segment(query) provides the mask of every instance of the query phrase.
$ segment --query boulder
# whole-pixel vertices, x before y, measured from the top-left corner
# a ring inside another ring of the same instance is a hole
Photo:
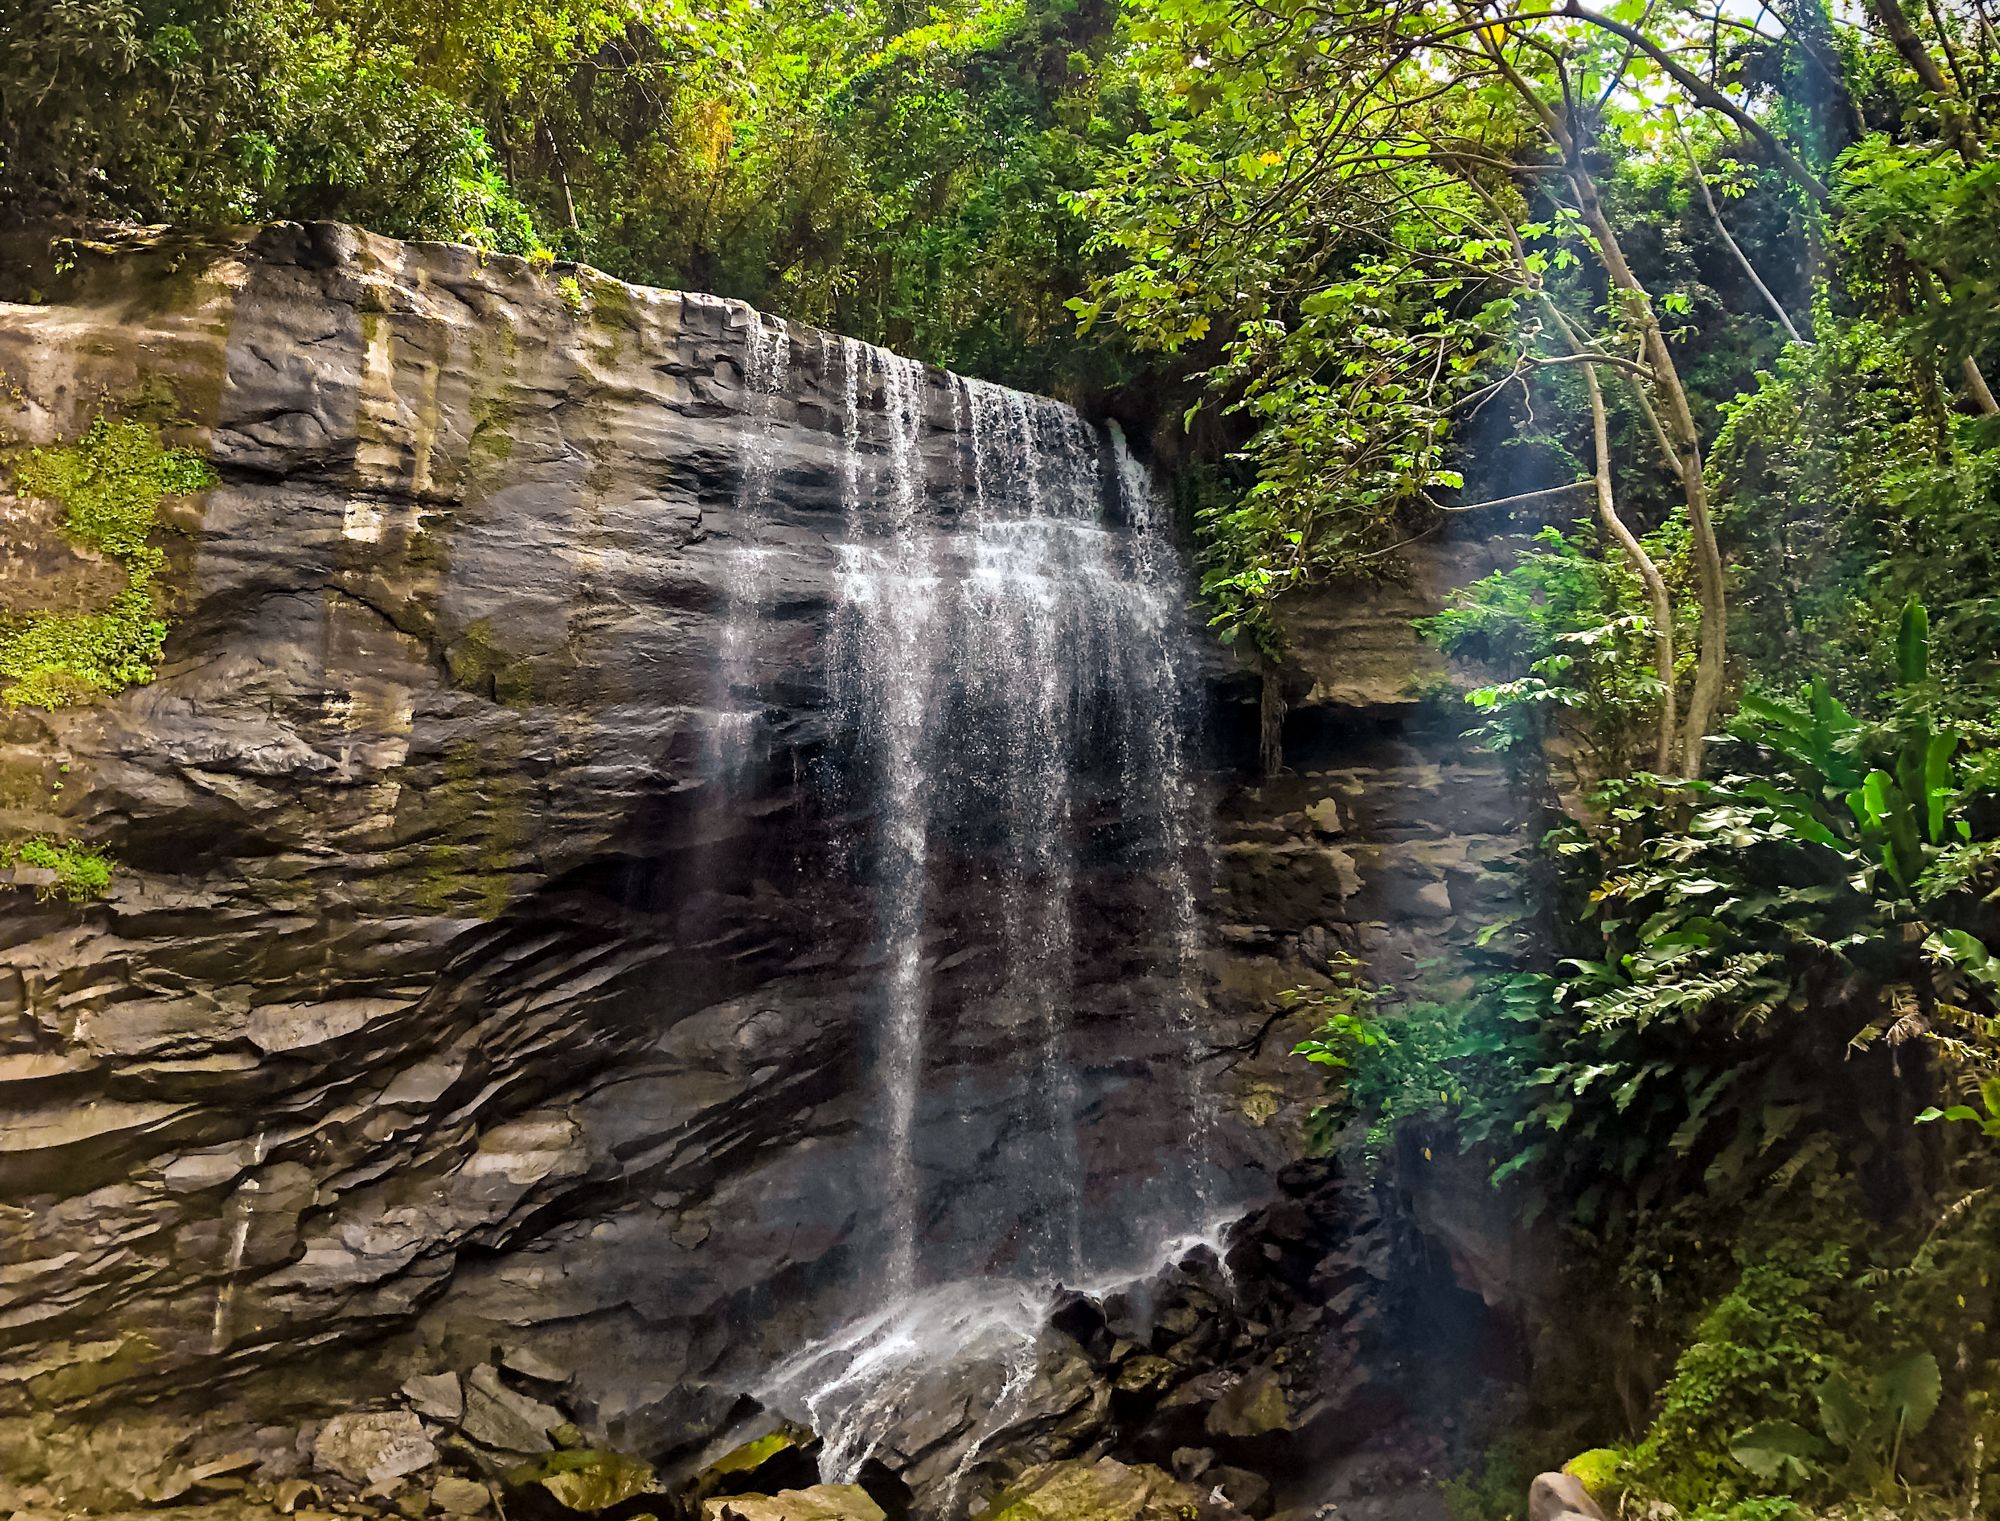
[[[502,1384],[497,1369],[489,1364],[476,1368],[466,1381],[463,1431],[473,1442],[502,1453],[527,1455],[547,1451],[554,1446],[550,1433],[566,1422],[562,1412]]]
[[[290,1478],[279,1482],[273,1488],[271,1494],[271,1505],[281,1514],[289,1515],[298,1512],[308,1498],[316,1505],[323,1501],[324,1495],[319,1485],[301,1478]]]
[[[430,1499],[433,1507],[447,1516],[466,1517],[479,1515],[490,1506],[491,1497],[486,1484],[456,1476],[448,1476],[437,1481],[430,1491]]]
[[[1215,1463],[1217,1455],[1212,1448],[1180,1447],[1173,1451],[1171,1460],[1174,1474],[1185,1481],[1193,1482],[1201,1478]]]
[[[1331,797],[1326,797],[1304,809],[1305,818],[1319,834],[1332,836],[1343,833],[1343,825],[1337,801]]]
[[[1528,1500],[1528,1521],[1566,1521],[1569,1516],[1583,1517],[1588,1521],[1606,1521],[1605,1515],[1580,1479],[1570,1474],[1559,1472],[1543,1472],[1531,1482]]]
[[[571,1376],[570,1371],[528,1348],[514,1347],[503,1352],[499,1363],[502,1368],[532,1381],[552,1385],[566,1384]]]
[[[1260,1518],[1270,1515],[1273,1507],[1273,1492],[1271,1483],[1260,1475],[1243,1468],[1225,1465],[1211,1468],[1202,1478],[1201,1483],[1222,1496],[1231,1506],[1247,1515]]]
[[[195,1491],[224,1492],[247,1487],[240,1475],[259,1465],[260,1455],[252,1451],[236,1451],[224,1456],[173,1469],[143,1487],[142,1494],[150,1503],[165,1504]]]
[[[1232,1508],[1216,1502],[1212,1495],[1182,1482],[1163,1470],[1149,1465],[1128,1465],[1106,1456],[1093,1462],[1077,1459],[1032,1467],[994,1501],[990,1521],[1186,1521],[1198,1515],[1229,1515]]]
[[[1240,1439],[1254,1438],[1290,1429],[1292,1414],[1283,1389],[1273,1371],[1261,1368],[1250,1372],[1223,1393],[1210,1408],[1203,1426],[1210,1437]]]
[[[564,1510],[587,1515],[610,1509],[638,1496],[660,1492],[653,1467],[641,1460],[610,1449],[581,1448],[556,1452],[507,1475],[511,1489],[537,1488]]]
[[[438,1453],[416,1415],[408,1411],[336,1415],[322,1426],[313,1445],[315,1466],[370,1489],[421,1471],[437,1462]]]
[[[454,1424],[462,1416],[464,1409],[464,1395],[456,1372],[446,1371],[435,1374],[414,1375],[402,1383],[401,1392],[412,1409],[418,1414]]]
[[[817,1451],[817,1440],[809,1430],[788,1422],[779,1422],[774,1429],[740,1442],[697,1469],[692,1482],[682,1494],[683,1503],[698,1503],[714,1495],[730,1493],[770,1493],[780,1489],[811,1487],[818,1475],[812,1454]]]
[[[822,1484],[795,1490],[780,1490],[775,1496],[743,1495],[712,1498],[703,1502],[700,1521],[886,1521],[885,1511],[857,1484]]]
[[[1161,1389],[1176,1376],[1177,1369],[1167,1359],[1149,1354],[1140,1354],[1129,1358],[1119,1367],[1114,1386],[1123,1393],[1143,1393]]]

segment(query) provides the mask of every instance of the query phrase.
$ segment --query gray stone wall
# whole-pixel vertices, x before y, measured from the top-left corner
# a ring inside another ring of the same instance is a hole
[[[0,1416],[87,1421],[156,1400],[223,1422],[367,1401],[419,1370],[473,1366],[514,1345],[573,1372],[566,1398],[600,1430],[641,1445],[708,1429],[758,1367],[827,1327],[877,1267],[857,1248],[879,1203],[864,1160],[868,900],[841,867],[839,804],[810,780],[839,735],[823,674],[842,398],[804,333],[778,424],[768,608],[755,656],[776,743],[746,786],[723,796],[705,756],[723,592],[716,550],[736,524],[744,308],[703,296],[634,289],[581,270],[573,293],[521,261],[314,225],[205,240],[141,237],[89,252],[52,301],[0,307],[0,428],[10,449],[75,437],[103,406],[152,417],[217,463],[222,484],[170,512],[171,633],[160,678],[94,707],[0,712],[0,839],[52,832],[102,843],[120,863],[108,898],[82,908],[0,886]],[[1318,1084],[1272,1003],[1344,944],[1397,978],[1478,927],[1489,868],[1519,845],[1493,768],[1419,724],[1406,614],[1429,595],[1424,572],[1396,597],[1330,593],[1298,614],[1313,689],[1294,709],[1290,772],[1261,782],[1220,771],[1211,1053],[1205,1063],[1225,1172],[1247,1203],[1295,1151]],[[1107,842],[1077,998],[1095,1212],[1115,1220],[1175,1140],[1158,982]],[[30,583],[88,604],[103,564],[64,545],[42,507],[0,494],[0,599],[18,609]],[[962,915],[940,928],[933,970],[962,1017],[952,1059],[974,1067],[1013,1038],[978,1012],[996,951],[969,871]],[[964,1121],[939,1177],[970,1194],[1004,1157],[1004,1098],[960,1085],[930,1096]],[[933,377],[922,458],[940,477],[959,468],[948,387]]]

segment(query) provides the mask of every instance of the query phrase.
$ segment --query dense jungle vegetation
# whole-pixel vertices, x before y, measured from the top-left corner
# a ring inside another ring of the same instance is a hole
[[[1488,927],[1489,969],[1396,1009],[1343,965],[1298,997],[1325,1020],[1304,1053],[1329,1071],[1328,1132],[1378,1161],[1411,1133],[1492,1173],[1561,1269],[1536,1404],[1455,1495],[1466,1516],[1504,1514],[1560,1447],[1631,1513],[1710,1518],[1994,1514],[2000,1452],[2000,1304],[2000,402],[2000,38],[1988,0],[1318,0],[459,0],[19,0],[0,21],[0,209],[33,223],[332,217],[718,292],[1149,424],[1177,465],[1211,617],[1252,660],[1283,668],[1287,598],[1311,583],[1394,574],[1400,548],[1428,536],[1517,535],[1520,556],[1426,625],[1471,680],[1425,698],[1511,760],[1548,829],[1519,917]]]

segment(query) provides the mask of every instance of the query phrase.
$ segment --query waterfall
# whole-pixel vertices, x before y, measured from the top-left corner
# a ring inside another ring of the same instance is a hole
[[[1199,822],[1201,803],[1186,753],[1187,739],[1182,719],[1194,700],[1194,675],[1186,643],[1172,617],[1181,570],[1165,535],[1156,486],[1115,421],[1109,424],[1120,506],[1131,526],[1134,576],[1141,588],[1145,644],[1158,658],[1126,666],[1122,678],[1138,699],[1128,707],[1136,730],[1126,738],[1125,798],[1151,798],[1159,846],[1160,874],[1171,933],[1173,980],[1165,1006],[1188,1058],[1181,1068],[1180,1102],[1187,1117],[1189,1144],[1182,1157],[1190,1191],[1202,1217],[1214,1206],[1207,1166],[1212,1115],[1200,1092],[1201,1016],[1206,1006],[1203,966],[1205,939],[1199,899],[1210,867]]]
[[[877,1067],[885,1131],[889,1229],[887,1282],[892,1294],[907,1294],[915,1285],[920,1208],[914,1146],[925,1007],[926,866],[931,825],[926,775],[934,760],[932,706],[935,671],[932,643],[938,577],[930,561],[931,542],[921,519],[923,493],[917,449],[923,423],[924,368],[912,360],[849,343],[843,388],[847,447],[843,470],[843,523],[851,541],[841,547],[836,589],[840,621],[830,682],[837,706],[859,733],[872,759],[878,786],[879,851],[876,869],[880,931],[888,972]],[[854,449],[860,381],[855,369],[865,360],[881,379],[888,460],[884,531],[867,540]]]
[[[756,690],[756,636],[765,589],[767,549],[758,540],[759,515],[769,499],[776,476],[778,409],[789,383],[792,337],[784,322],[743,306],[748,316],[741,376],[747,424],[734,504],[742,537],[728,548],[721,565],[726,607],[720,633],[714,727],[710,740],[712,769],[725,785],[737,781],[752,755],[762,705]]]
[[[1188,736],[1194,694],[1182,572],[1150,480],[1121,437],[1056,402],[938,371],[846,338],[820,349],[829,411],[837,398],[839,519],[826,651],[833,728],[847,739],[837,784],[858,815],[854,869],[873,895],[872,948],[866,958],[870,1091],[861,1115],[880,1208],[867,1300],[855,1319],[772,1370],[763,1397],[808,1419],[825,1440],[822,1469],[848,1479],[915,1407],[940,1364],[973,1361],[992,1371],[992,1387],[946,1485],[953,1491],[1029,1385],[1053,1286],[1126,1280],[1214,1227],[1204,1111],[1196,1075],[1203,977],[1203,804]],[[1154,1102],[1171,1106],[1182,1153],[1166,1165],[1143,1242],[1107,1245],[1105,1212],[1085,1208],[1087,1107],[1074,1012],[1081,935],[1109,933],[1092,912],[1084,848],[1098,873],[1108,855],[1152,905],[1138,936],[1151,1034],[1174,1068]],[[756,330],[746,368],[744,508],[771,486],[770,397],[784,380],[783,359],[760,358]],[[1000,1148],[1000,1196],[956,1200],[940,1183],[955,1152],[978,1145]],[[1000,1094],[1008,1108],[993,1133],[975,1141],[968,1114]],[[1003,1046],[953,1057],[968,1020],[972,1030],[1005,1032]]]

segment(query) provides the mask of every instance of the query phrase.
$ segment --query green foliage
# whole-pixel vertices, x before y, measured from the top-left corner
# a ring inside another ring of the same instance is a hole
[[[1363,1157],[1375,1162],[1383,1157],[1400,1123],[1419,1117],[1448,1125],[1458,1144],[1469,1148],[1503,1143],[1519,1123],[1520,1072],[1545,1020],[1552,979],[1528,972],[1497,972],[1481,978],[1467,997],[1447,1000],[1421,999],[1390,1009],[1381,1007],[1382,992],[1363,980],[1357,959],[1344,955],[1329,967],[1328,986],[1292,990],[1282,1000],[1287,1008],[1308,1010],[1325,1016],[1312,1036],[1294,1046],[1295,1053],[1328,1070],[1335,1091],[1312,1117],[1316,1138],[1326,1146],[1351,1122],[1360,1122]]]
[[[1523,674],[1473,688],[1465,700],[1487,719],[1478,733],[1487,747],[1525,767],[1564,766],[1579,791],[1602,778],[1623,775],[1640,763],[1647,724],[1659,700],[1661,674],[1653,668],[1652,622],[1641,581],[1623,558],[1604,556],[1593,532],[1545,527],[1512,565],[1456,593],[1444,611],[1418,621],[1418,630],[1450,655],[1486,670]],[[1683,578],[1685,534],[1672,518],[1646,541],[1655,560],[1676,580]],[[1549,743],[1565,741],[1560,762]]]
[[[103,611],[79,614],[35,613],[0,620],[0,677],[8,684],[0,690],[0,701],[9,707],[59,708],[150,681],[157,668],[167,630],[149,591],[130,588],[117,594]]]
[[[1841,1294],[1851,1266],[1845,1246],[1786,1243],[1741,1261],[1739,1282],[1707,1314],[1660,1395],[1657,1416],[1625,1467],[1625,1481],[1634,1492],[1689,1510],[1705,1502],[1728,1502],[1743,1496],[1750,1476],[1729,1454],[1748,1429],[1769,1435],[1771,1422],[1793,1419],[1812,1406],[1816,1389],[1832,1374],[1845,1372],[1855,1349],[1850,1328],[1843,1324]],[[1766,1450],[1776,1479],[1791,1458],[1779,1444]]]
[[[1741,644],[1768,681],[1794,684],[1823,673],[1848,701],[1872,707],[1872,683],[1862,680],[1912,596],[1926,604],[1934,621],[1934,664],[1940,676],[1990,680],[2000,644],[2000,558],[2000,438],[1989,424],[1945,411],[1935,368],[1926,369],[1881,322],[1821,308],[1813,346],[1793,348],[1726,409],[1713,456],[1715,474],[1730,498],[1725,521],[1739,549],[1736,612]]]
[[[2000,1139],[2000,1075],[1985,1078],[1979,1085],[1979,1096],[1984,1114],[1969,1105],[1957,1104],[1941,1109],[1936,1106],[1927,1107],[1915,1117],[1919,1123],[1942,1120],[1975,1124],[1988,1139]],[[1976,942],[1971,942],[1983,967],[1992,960]]]
[[[164,563],[164,553],[149,542],[162,498],[204,490],[215,478],[206,462],[188,450],[163,448],[156,430],[144,424],[98,417],[76,446],[33,450],[15,471],[14,488],[19,495],[53,500],[64,506],[63,533],[78,545],[104,554],[124,567],[128,583],[100,610],[77,613],[0,614],[0,700],[8,707],[58,708],[149,681],[157,668],[168,625],[158,612],[152,582]]]
[[[1112,0],[867,0],[832,8],[818,0],[483,0],[442,10],[421,0],[155,0],[145,5],[29,0],[0,21],[0,200],[25,217],[103,216],[200,223],[336,217],[399,236],[455,239],[503,251],[589,261],[623,278],[714,291],[1000,378],[1077,391],[1118,377],[1126,367],[1115,345],[1078,340],[1064,303],[1084,282],[1084,225],[1062,198],[1092,182],[1095,154],[1123,137],[1133,91],[1102,88],[1119,12]]]
[[[1939,1366],[1933,1353],[1921,1350],[1905,1354],[1865,1380],[1841,1370],[1830,1375],[1817,1391],[1818,1432],[1788,1420],[1762,1421],[1737,1433],[1730,1443],[1730,1457],[1756,1478],[1793,1491],[1802,1490],[1837,1463],[1845,1470],[1839,1475],[1844,1491],[1883,1492],[1894,1479],[1904,1439],[1920,1436],[1938,1409],[1942,1388]]]
[[[1991,1060],[1982,1044],[1996,1005],[1984,947],[1993,930],[1982,886],[1937,870],[1979,841],[1992,818],[1984,762],[1929,712],[1922,612],[1913,608],[1904,623],[1902,686],[1887,719],[1861,721],[1817,682],[1792,701],[1751,694],[1731,728],[1733,768],[1719,780],[1660,790],[1645,782],[1609,787],[1601,822],[1566,826],[1551,838],[1597,946],[1567,962],[1541,1064],[1524,1080],[1530,1100],[1519,1163],[1553,1168],[1592,1220],[1600,1209],[1645,1210],[1692,1188],[1718,1198],[1791,1183],[1826,1149],[1874,1145],[1853,1132],[1840,1077],[1856,1055],[1920,1029],[1975,1082]]]
[[[0,22],[0,197],[22,212],[205,222],[341,215],[399,235],[465,237],[507,248],[533,236],[501,178],[480,121],[447,88],[439,56],[479,57],[480,66],[503,79],[520,53],[561,46],[546,24],[556,8],[505,3],[455,12],[453,23],[437,27],[434,12],[398,6],[358,8],[296,0],[165,0],[145,6],[64,0],[26,0]]]
[[[184,449],[163,450],[157,432],[142,423],[98,417],[75,447],[33,450],[15,472],[15,490],[21,495],[55,500],[65,508],[64,530],[74,542],[118,559],[136,576],[150,576],[160,565],[160,554],[148,544],[158,503],[165,496],[200,491],[214,481],[213,470],[198,456]]]
[[[57,879],[54,885],[40,889],[38,895],[44,897],[60,895],[74,902],[83,902],[104,895],[109,887],[114,863],[105,854],[81,843],[44,837],[37,837],[0,846],[0,866],[37,868],[54,872]]]
[[[1452,1521],[1512,1521],[1524,1513],[1525,1500],[1532,1480],[1546,1465],[1545,1459],[1538,1456],[1530,1442],[1517,1437],[1506,1437],[1491,1445],[1471,1471],[1448,1478],[1440,1488]]]
[[[1851,278],[1880,292],[1889,328],[1915,363],[1952,365],[1969,355],[1991,354],[2000,339],[2000,305],[1992,299],[2000,274],[1991,229],[2000,222],[2000,164],[1983,156],[1970,162],[1927,141],[1898,141],[1878,133],[1850,147],[1840,160],[1840,235]]]

